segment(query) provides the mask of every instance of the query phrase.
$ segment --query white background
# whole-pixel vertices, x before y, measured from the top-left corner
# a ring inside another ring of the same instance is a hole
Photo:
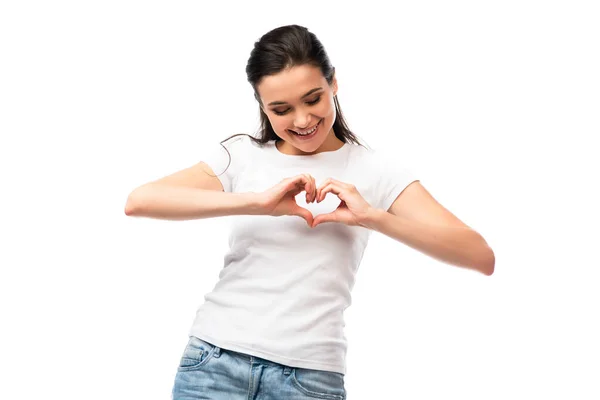
[[[135,187],[196,163],[203,149],[237,132],[253,133],[258,127],[258,109],[245,75],[245,65],[255,40],[272,28],[292,23],[305,25],[321,39],[338,73],[340,103],[351,128],[371,147],[398,151],[398,159],[410,165],[437,200],[484,236],[496,253],[496,273],[491,277],[441,263],[378,233],[373,235],[357,276],[352,306],[345,312],[348,343],[347,399],[600,399],[598,257],[598,146],[590,144],[600,135],[600,15],[588,1],[424,1],[396,4],[374,1],[353,5],[346,2],[222,2],[178,1],[31,2],[14,0],[0,5],[0,102],[1,246],[0,250],[1,372],[0,399],[168,399],[195,311],[216,282],[227,246],[228,218],[177,222],[128,217],[123,212],[127,196]]]

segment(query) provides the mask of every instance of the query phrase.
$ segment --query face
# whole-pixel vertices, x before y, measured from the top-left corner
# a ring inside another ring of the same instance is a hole
[[[306,65],[292,67],[274,75],[264,77],[257,87],[257,91],[261,100],[261,108],[268,118],[276,134],[283,140],[278,149],[285,154],[312,154],[324,151],[330,151],[339,148],[342,142],[336,137],[332,129],[336,114],[334,98],[337,92],[337,82],[334,76],[331,87],[327,82],[318,67]]]

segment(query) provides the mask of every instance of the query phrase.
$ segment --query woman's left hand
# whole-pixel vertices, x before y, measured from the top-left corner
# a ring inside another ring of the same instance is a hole
[[[337,209],[330,213],[326,214],[322,214],[315,217],[312,224],[313,228],[322,223],[331,222],[343,223],[352,226],[364,226],[363,223],[373,209],[369,203],[363,198],[354,185],[349,184],[336,180],[332,178],[328,178],[318,187],[315,201],[320,202],[324,200],[327,193],[333,193],[342,201]]]

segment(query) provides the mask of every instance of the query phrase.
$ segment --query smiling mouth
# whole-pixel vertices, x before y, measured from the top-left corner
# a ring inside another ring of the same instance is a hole
[[[298,132],[290,129],[289,131],[293,133],[298,136],[302,137],[306,137],[310,136],[316,132],[322,120],[321,119],[318,123],[311,128],[307,130],[301,131],[303,132]]]

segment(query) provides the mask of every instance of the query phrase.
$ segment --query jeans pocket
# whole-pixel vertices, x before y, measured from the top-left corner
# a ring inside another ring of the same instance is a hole
[[[295,387],[301,391],[304,395],[320,399],[344,400],[346,396],[344,381],[344,375],[340,373],[302,368],[293,368],[291,374],[292,381]]]
[[[178,368],[179,371],[187,371],[199,368],[206,364],[211,359],[217,347],[194,336],[190,336],[179,363]]]

